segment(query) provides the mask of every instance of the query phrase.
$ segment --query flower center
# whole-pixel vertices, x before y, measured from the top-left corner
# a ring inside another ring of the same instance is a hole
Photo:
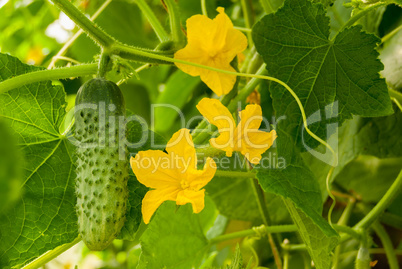
[[[189,188],[190,185],[189,184],[187,181],[188,180],[183,179],[182,181],[181,179],[180,185],[181,183],[181,187],[183,190]]]

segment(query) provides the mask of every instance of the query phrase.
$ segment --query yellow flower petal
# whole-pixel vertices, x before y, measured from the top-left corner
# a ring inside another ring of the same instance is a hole
[[[199,111],[209,122],[217,127],[219,131],[226,131],[230,130],[234,131],[236,125],[232,115],[229,111],[219,100],[215,99],[207,98],[203,98],[196,106]]]
[[[201,212],[204,207],[204,202],[205,190],[196,191],[188,189],[186,189],[178,193],[176,203],[178,205],[184,205],[191,202],[194,213],[198,213]]]
[[[148,224],[152,216],[159,206],[165,201],[172,200],[170,201],[175,201],[180,190],[176,188],[172,187],[168,188],[160,189],[148,191],[143,199],[142,204],[142,211],[143,219],[145,224]]]
[[[222,56],[220,57],[226,57],[224,58],[232,59],[241,52],[245,50],[248,46],[248,42],[246,37],[243,33],[236,29],[233,28],[228,30],[227,36],[224,48],[222,50]]]
[[[233,142],[233,138],[235,134],[236,125],[234,120],[228,109],[218,100],[209,98],[203,98],[196,107],[200,112],[209,122],[217,127],[220,134],[217,138],[214,138],[210,140],[211,145],[216,148],[226,151],[228,157],[232,155]]]
[[[242,130],[247,129],[258,129],[260,126],[263,118],[262,117],[262,113],[261,106],[254,104],[252,105],[247,105],[245,109],[240,112],[239,114],[241,121],[239,122],[239,126],[241,126]]]
[[[189,175],[189,180],[188,178],[190,188],[195,190],[199,190],[209,183],[212,179],[214,176],[217,169],[216,163],[213,159],[208,157],[204,166],[203,170],[198,170],[192,171]]]
[[[245,135],[242,139],[241,144],[242,146],[240,152],[253,164],[257,164],[261,161],[261,156],[266,150],[272,146],[277,136],[275,129],[270,132],[266,132],[255,130],[250,129],[245,131]]]
[[[188,169],[193,170],[197,170],[197,161],[196,152],[190,131],[184,128],[176,132],[169,141],[166,147],[166,150],[172,158],[174,162],[174,166],[178,171],[182,173],[186,173]]]
[[[135,158],[131,157],[130,161],[132,169],[137,178],[140,183],[150,188],[164,188],[174,186],[179,186],[180,183],[178,179],[179,173],[171,166],[169,155],[159,150],[149,150],[147,151],[142,151],[138,152]]]
[[[219,72],[203,69],[200,73],[200,77],[203,82],[212,90],[219,96],[227,94],[232,90],[234,85],[236,81],[236,75],[224,74]],[[206,65],[223,70],[234,72],[236,72],[236,70],[228,64],[221,63],[221,62],[214,61],[212,66],[210,62],[203,65]]]

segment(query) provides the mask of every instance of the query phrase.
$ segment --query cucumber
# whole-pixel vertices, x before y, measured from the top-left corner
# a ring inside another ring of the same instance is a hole
[[[75,136],[77,147],[76,153],[77,157],[76,168],[76,185],[78,226],[82,239],[90,250],[99,251],[105,249],[118,235],[124,225],[128,195],[127,183],[128,179],[128,165],[126,152],[126,147],[123,142],[125,135],[124,131],[119,129],[119,122],[124,122],[125,112],[125,104],[123,96],[118,86],[112,82],[101,78],[95,78],[85,83],[79,90],[76,97],[75,112]]]

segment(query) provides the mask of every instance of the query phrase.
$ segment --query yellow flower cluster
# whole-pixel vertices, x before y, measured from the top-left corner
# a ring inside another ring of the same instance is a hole
[[[148,224],[157,208],[165,201],[175,201],[177,205],[191,204],[195,213],[201,212],[204,207],[205,188],[203,189],[214,176],[217,169],[215,161],[208,157],[202,170],[197,170],[197,159],[196,152],[192,138],[188,129],[179,129],[168,142],[165,152],[158,150],[141,151],[130,160],[131,166],[139,182],[152,189],[144,197],[142,203],[142,213],[144,222]],[[239,113],[240,121],[237,125],[229,110],[217,99],[203,98],[196,107],[207,120],[218,128],[219,136],[210,140],[211,146],[226,152],[226,156],[232,156],[233,151],[238,151],[245,156],[250,163],[259,164],[262,155],[273,143],[276,137],[276,131],[264,132],[259,130],[262,120],[262,110],[258,104],[249,105]],[[188,43],[186,47],[175,54],[175,58],[224,70],[235,71],[230,64],[236,55],[247,48],[247,39],[242,33],[234,29],[231,21],[222,8],[218,8],[219,15],[212,20],[202,15],[196,15],[187,20]],[[193,76],[199,76],[218,96],[229,93],[236,82],[236,76],[224,74],[184,64],[175,64],[183,71]]]

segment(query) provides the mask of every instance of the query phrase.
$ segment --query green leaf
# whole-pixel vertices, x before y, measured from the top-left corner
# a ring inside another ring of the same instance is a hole
[[[168,131],[171,127],[178,116],[183,120],[183,116],[179,114],[181,110],[187,102],[193,92],[200,83],[199,77],[193,77],[179,70],[178,70],[170,76],[167,82],[163,91],[158,97],[155,108],[155,130],[163,133]],[[176,111],[177,108],[180,111]]]
[[[6,121],[14,130],[25,157],[24,172],[24,181],[22,185],[22,195],[12,208],[0,217],[0,268],[10,268],[14,266],[21,266],[47,251],[65,243],[73,241],[77,235],[75,208],[74,180],[76,175],[74,170],[73,157],[74,148],[65,137],[61,135],[58,131],[65,115],[65,93],[61,86],[53,86],[49,80],[24,86],[0,95],[0,117]],[[11,56],[0,54],[0,76],[2,80],[21,74],[39,69],[39,68],[23,64],[17,59]]]
[[[327,125],[335,120],[340,124],[353,115],[369,116],[373,117],[387,115],[393,112],[387,87],[384,79],[380,78],[378,72],[383,69],[383,65],[377,58],[378,54],[375,49],[376,45],[380,40],[376,36],[359,31],[361,26],[353,26],[341,32],[333,39],[329,41],[329,20],[323,7],[306,0],[287,0],[282,8],[274,14],[267,15],[256,24],[253,29],[253,37],[257,50],[262,56],[270,74],[288,84],[297,94],[308,117],[313,114],[317,117],[310,119],[309,126],[312,131],[323,139],[330,136],[336,129],[327,130]],[[274,108],[278,116],[287,116],[278,124],[284,131],[296,139],[298,147],[303,149],[306,144],[313,148],[320,144],[304,131],[300,111],[294,98],[281,86],[272,82],[270,89],[273,100]]]
[[[319,3],[325,6],[331,5],[336,1],[334,0],[312,0],[313,3]]]
[[[172,268],[177,269],[198,268],[203,257],[208,248],[208,243],[203,233],[199,220],[199,216],[193,213],[190,203],[177,208],[174,202],[169,201],[162,204],[158,210],[141,238],[142,253],[141,258],[142,268]]]
[[[332,257],[331,252],[338,243],[339,239],[337,235],[323,219],[321,218],[318,219],[318,223],[314,221],[311,217],[305,215],[302,210],[295,207],[293,203],[287,199],[286,204],[292,216],[294,221],[298,228],[300,235],[307,246],[308,251],[314,262],[316,268],[330,268],[331,266]],[[326,226],[330,228],[323,230],[320,228]]]
[[[289,212],[298,229],[317,268],[322,269],[328,269],[330,265],[331,249],[337,245],[339,237],[335,230],[322,218],[322,198],[320,186],[310,169],[305,165],[296,149],[287,141],[292,141],[281,131],[277,140],[278,149],[281,148],[289,152],[286,159],[288,161],[286,169],[264,169],[258,167],[257,177],[263,190],[283,197]],[[307,229],[304,225],[308,225]],[[282,138],[280,134],[283,134]]]
[[[0,117],[0,213],[11,206],[9,205],[16,201],[20,194],[20,187],[22,179],[22,165],[23,165],[21,153],[17,147],[17,145],[12,133],[9,127],[5,124]]]

